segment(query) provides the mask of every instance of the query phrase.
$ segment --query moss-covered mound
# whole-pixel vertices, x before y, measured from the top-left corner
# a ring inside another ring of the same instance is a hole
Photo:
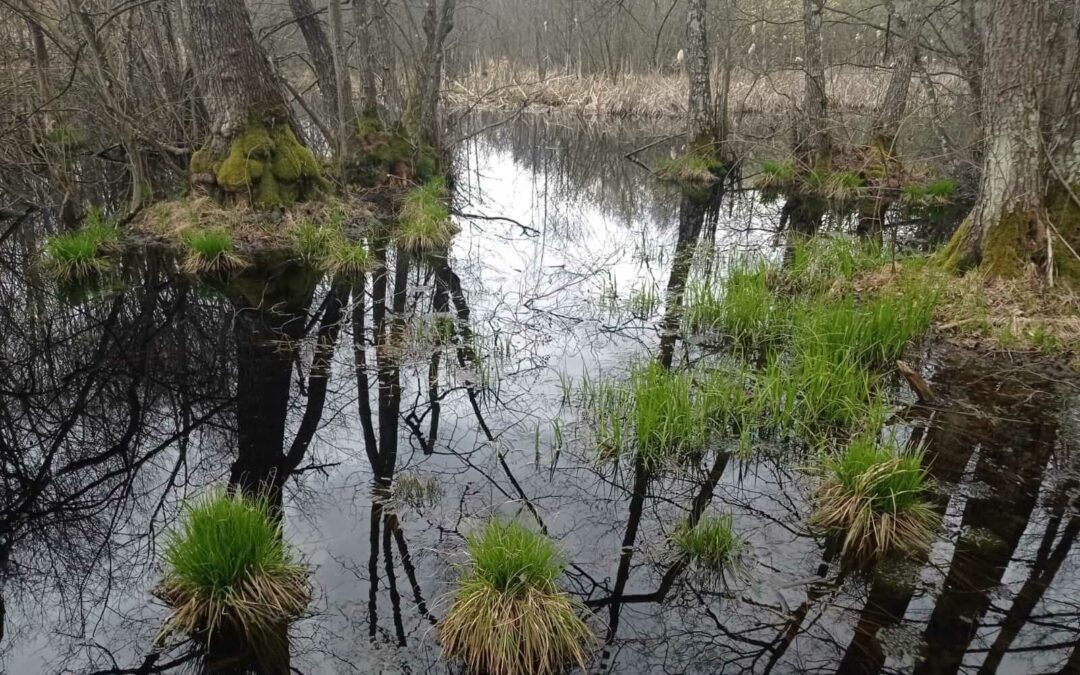
[[[253,124],[233,140],[227,154],[221,155],[209,146],[194,153],[191,162],[191,170],[194,184],[205,186],[224,202],[245,203],[263,209],[285,206],[310,199],[321,191],[324,185],[319,164],[312,152],[298,141],[292,130],[288,126],[278,125],[269,128],[261,124]]]
[[[350,184],[366,187],[374,187],[395,181],[408,184],[423,183],[438,176],[438,158],[436,152],[431,146],[413,140],[403,127],[386,128],[377,117],[368,116],[360,119],[357,124],[358,150],[347,168],[346,178]]]

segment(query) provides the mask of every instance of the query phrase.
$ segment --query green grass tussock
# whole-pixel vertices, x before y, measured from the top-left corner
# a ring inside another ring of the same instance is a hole
[[[166,573],[156,592],[172,609],[162,635],[174,632],[210,640],[221,630],[228,636],[237,637],[253,647],[261,647],[273,642],[277,629],[300,616],[309,602],[308,569],[299,562],[284,542],[281,527],[266,500],[217,490],[185,506],[182,525],[167,535],[164,560]]]
[[[703,516],[692,528],[689,522],[682,522],[670,537],[671,546],[687,563],[689,567],[707,578],[715,579],[722,585],[741,572],[740,565],[744,542],[734,531],[732,518],[729,514],[718,516]]]
[[[446,250],[457,230],[450,217],[450,212],[446,200],[446,188],[443,179],[436,178],[428,181],[419,187],[410,191],[406,197],[401,209],[398,233],[398,241],[409,252],[417,255]]]
[[[294,233],[295,245],[299,259],[306,264],[313,267],[320,267],[332,248],[341,237],[340,229],[324,223],[317,223],[311,220],[304,220],[297,227]]]
[[[667,466],[678,466],[702,458],[713,440],[728,436],[742,436],[750,428],[751,406],[747,386],[742,374],[724,369],[709,370],[667,370],[657,363],[633,365],[628,383],[617,383],[605,380],[595,383],[586,379],[583,383],[586,404],[595,427],[598,452],[602,459],[636,454],[652,470]]]
[[[359,278],[366,274],[370,264],[370,255],[367,245],[362,241],[352,241],[342,237],[336,237],[329,244],[322,258],[322,268],[332,275],[339,275],[353,279]]]
[[[882,443],[874,436],[863,434],[855,437],[842,451],[824,456],[822,463],[822,479],[816,495],[815,508],[810,519],[811,525],[842,539],[842,554],[871,559],[893,552],[913,554],[926,550],[932,542],[938,517],[927,499],[927,477],[923,452],[905,450],[892,441]]]
[[[187,250],[183,266],[186,271],[193,274],[201,274],[222,272],[242,267],[245,261],[237,253],[231,233],[225,228],[211,227],[203,229],[189,229],[183,233],[183,240]]]
[[[954,200],[959,187],[958,181],[946,178],[923,183],[914,183],[904,186],[902,190],[902,200],[910,205],[929,206],[938,206],[945,205]]]
[[[838,285],[843,285],[854,280],[860,274],[876,270],[887,263],[888,259],[882,248],[872,243],[863,242],[843,237],[827,237],[823,236],[796,241],[789,267],[784,273],[785,284],[791,291],[806,295],[820,295],[828,292]]]
[[[866,195],[867,185],[863,177],[854,171],[838,171],[827,175],[822,188],[824,197],[834,202],[841,203],[856,201]]]
[[[91,210],[83,227],[78,230],[55,235],[48,239],[45,246],[44,265],[46,270],[58,280],[68,282],[84,280],[108,270],[113,265],[108,255],[117,244],[119,237],[119,230],[112,224],[106,220],[100,210]]]
[[[658,167],[655,173],[658,179],[679,184],[694,185],[708,185],[719,180],[719,173],[724,165],[714,157],[696,152],[691,152],[673,159],[664,160]]]
[[[594,637],[578,613],[588,611],[559,588],[556,583],[566,564],[551,539],[514,521],[505,522],[496,520],[488,523],[475,534],[467,538],[467,550],[473,562],[460,581],[452,602],[440,626],[440,636],[444,652],[448,657],[463,661],[469,671],[491,675],[550,675],[563,672],[568,665],[575,664],[584,669],[587,658],[587,647]]]
[[[784,160],[763,160],[761,164],[761,171],[757,180],[757,186],[762,189],[781,190],[791,188],[795,182],[796,170],[794,161],[790,159]]]
[[[684,319],[687,330],[693,333],[721,332],[739,344],[759,346],[776,336],[782,329],[778,324],[783,312],[781,300],[770,287],[769,276],[770,267],[763,263],[736,262],[729,271],[719,288],[708,282],[693,282],[687,287]]]

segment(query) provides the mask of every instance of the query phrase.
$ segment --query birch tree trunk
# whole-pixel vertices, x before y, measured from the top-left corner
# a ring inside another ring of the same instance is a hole
[[[707,0],[688,0],[687,35],[687,68],[689,79],[689,96],[688,105],[689,127],[689,147],[691,151],[706,151],[712,153],[716,152],[715,145],[718,141],[712,101],[710,78],[710,63],[706,32]]]
[[[1076,116],[1080,75],[1077,71],[1077,42],[1080,37],[1080,0],[1049,0],[1043,3],[1026,0],[993,0],[986,55],[987,61],[984,79],[984,158],[978,201],[945,250],[946,264],[960,270],[978,265],[991,276],[1018,277],[1034,265],[1052,281],[1056,275],[1080,281],[1080,262],[1075,253],[1080,247],[1080,202],[1077,197],[1080,180],[1080,145]]]
[[[261,207],[281,206],[312,196],[322,185],[318,162],[298,137],[291,110],[279,86],[278,77],[255,37],[244,0],[182,0],[190,31],[191,54],[201,93],[210,118],[210,137],[204,147],[193,155],[191,163],[192,181],[196,188],[205,188],[224,201],[242,201]]]

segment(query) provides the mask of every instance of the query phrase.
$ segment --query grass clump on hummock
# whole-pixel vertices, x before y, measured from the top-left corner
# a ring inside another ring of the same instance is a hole
[[[327,224],[317,223],[311,220],[304,220],[297,227],[294,233],[295,244],[298,256],[304,263],[316,267],[321,265],[333,246],[341,236],[340,229]]]
[[[731,515],[703,516],[692,528],[689,522],[682,522],[670,538],[671,545],[677,553],[685,559],[690,567],[707,578],[715,579],[723,585],[728,578],[741,572],[740,561],[744,543],[734,530]]]
[[[105,219],[100,210],[92,210],[88,216],[85,225],[78,230],[52,236],[46,241],[44,263],[47,270],[60,281],[73,281],[84,280],[109,269],[112,264],[107,255],[111,247],[115,245],[119,237],[119,230]]]
[[[342,237],[336,237],[329,243],[322,260],[324,269],[329,273],[355,279],[363,276],[367,272],[370,261],[370,253],[365,243],[361,241],[352,241]]]
[[[218,635],[224,640],[237,639],[257,650],[276,647],[276,636],[281,627],[300,616],[309,602],[308,569],[298,562],[283,540],[281,525],[264,498],[247,497],[238,492],[219,491],[210,493],[186,506],[182,525],[167,535],[165,561],[166,573],[156,592],[172,609],[162,632],[163,636],[175,632],[211,641]]]
[[[791,160],[763,160],[761,164],[761,171],[757,180],[757,186],[762,189],[772,189],[776,190],[790,188],[794,183],[796,176],[795,163]]]
[[[449,209],[446,203],[446,193],[445,184],[442,179],[432,179],[415,189],[411,190],[405,198],[400,214],[398,237],[399,242],[405,249],[414,254],[423,254],[446,249],[457,230],[450,217]]]
[[[226,229],[217,227],[184,231],[183,240],[187,250],[184,263],[184,269],[192,274],[220,272],[242,267],[244,263],[242,258],[237,254],[231,233]]]
[[[556,581],[563,571],[565,562],[550,539],[514,521],[504,522],[495,520],[467,539],[467,549],[472,560],[469,570],[460,581],[451,605],[441,623],[440,635],[444,653],[449,657],[463,661],[468,671],[493,675],[544,675],[562,673],[571,663],[585,668],[588,644],[593,638],[591,631],[577,613],[587,611],[558,587]]]
[[[843,451],[825,457],[822,462],[822,481],[817,492],[810,524],[842,539],[842,554],[871,559],[891,552],[916,553],[927,549],[932,542],[938,516],[927,500],[927,473],[923,466],[924,454],[920,451],[908,451],[899,447],[892,441],[881,444],[875,436],[865,434],[855,437]]]
[[[936,180],[926,183],[914,183],[904,186],[902,190],[902,197],[905,202],[915,205],[928,206],[940,206],[950,203],[955,197],[959,186],[956,180],[946,178]]]
[[[856,200],[864,196],[867,188],[866,182],[862,176],[855,172],[849,171],[837,171],[828,175],[823,186],[824,194],[826,198],[835,202],[848,202]]]
[[[716,182],[719,178],[718,172],[724,167],[721,162],[706,152],[691,152],[681,156],[663,161],[656,170],[655,174],[660,180],[679,184],[694,185],[706,185]]]

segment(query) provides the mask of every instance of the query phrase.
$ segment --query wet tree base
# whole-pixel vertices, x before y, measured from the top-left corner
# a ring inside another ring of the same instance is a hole
[[[987,279],[1026,279],[1034,285],[1061,286],[1068,290],[1080,290],[1080,204],[1076,202],[1077,187],[1070,190],[1060,188],[1052,191],[1042,212],[1011,211],[1002,216],[998,222],[980,232],[976,228],[974,217],[970,215],[960,226],[937,256],[943,267],[955,273],[962,273],[978,268]]]

